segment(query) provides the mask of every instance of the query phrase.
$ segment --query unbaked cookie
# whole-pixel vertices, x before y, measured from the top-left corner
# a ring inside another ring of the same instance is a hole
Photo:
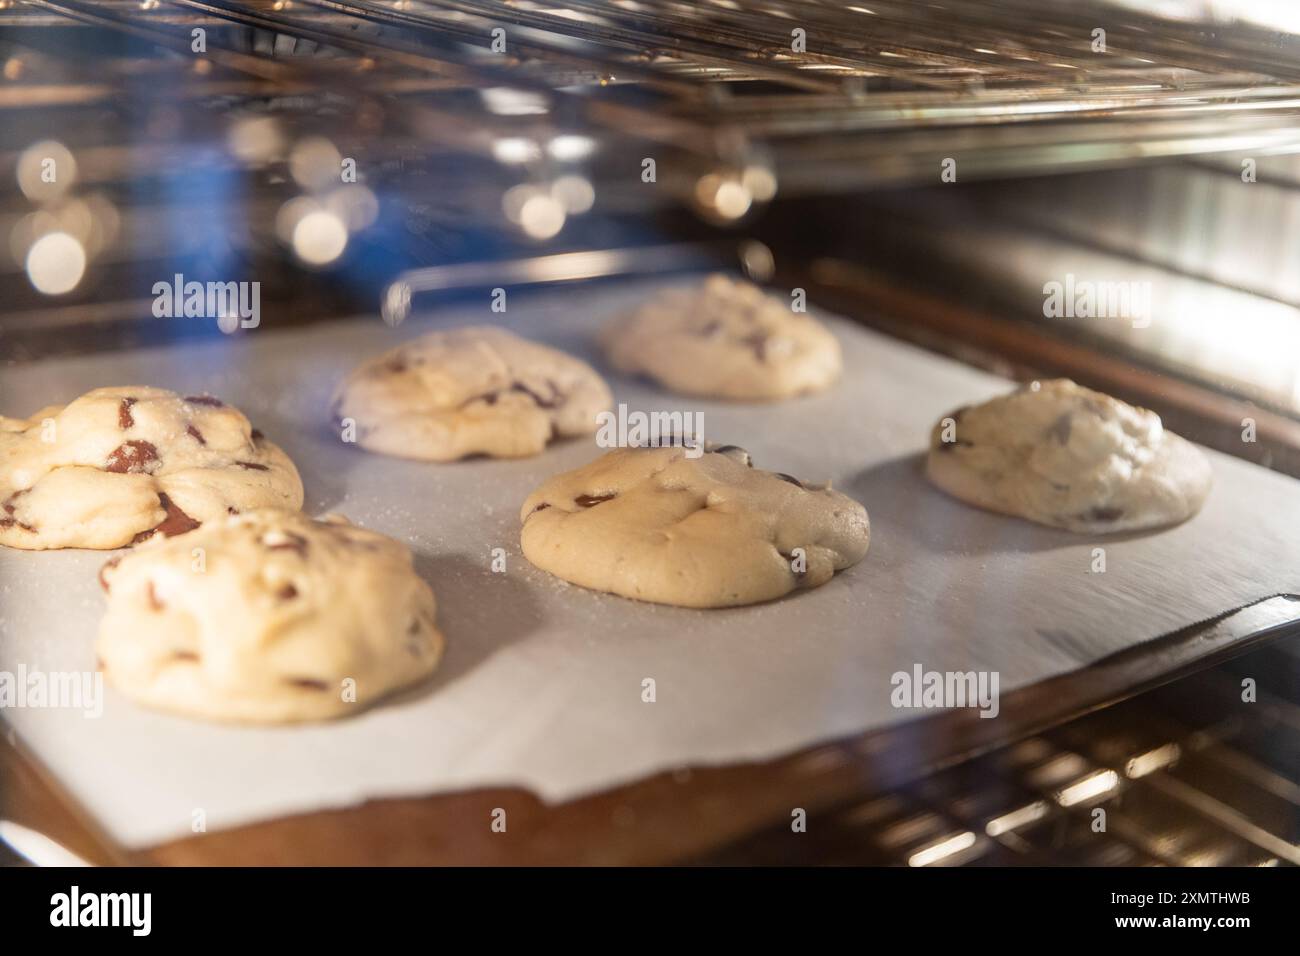
[[[352,526],[337,517],[317,522],[300,513],[264,509],[213,522],[184,537],[150,542],[105,566],[99,577],[109,597],[96,648],[101,668],[111,685],[140,704],[203,719],[272,723],[321,719],[356,712],[395,689],[426,678],[439,663],[444,641],[435,624],[435,599],[430,587],[414,572],[410,550],[391,538]]]
[[[141,386],[98,388],[65,405],[45,407],[27,419],[0,418],[0,544],[31,550],[66,548],[110,549],[126,546],[157,533],[173,535],[236,512],[263,507],[299,509],[304,499],[301,480],[289,457],[252,426],[240,411],[207,394],[184,397],[163,389]]]
[[[800,588],[817,587],[865,556],[869,540],[868,516],[862,505],[828,487],[811,487],[787,475],[754,469],[748,453],[733,446],[721,446],[693,459],[680,447],[618,449],[581,468],[553,477],[530,495],[521,508],[523,554],[536,566],[570,582],[644,601],[700,608],[733,606],[768,601]]]
[[[590,434],[597,430],[596,414],[609,408],[612,398],[607,385],[591,367],[579,359],[495,327],[477,326],[430,333],[365,362],[351,373],[336,393],[332,408],[337,423],[355,422],[357,443],[368,450],[398,457],[443,462],[478,454],[504,458],[524,457],[540,453],[553,438]]]
[[[602,331],[602,340],[609,362],[621,372],[646,375],[674,391],[690,395],[740,400],[773,400],[823,390],[838,378],[842,364],[839,342],[825,326],[807,314],[792,311],[789,303],[767,294],[756,285],[715,274],[695,288],[665,290],[628,315],[614,321]]]
[[[1158,415],[1063,379],[1034,383],[978,406],[957,409],[934,426],[926,471],[939,488],[970,504],[1075,532],[1092,533],[1147,529],[1181,522],[1197,512],[1207,497],[1212,480],[1210,464],[1202,452],[1187,440],[1165,430]]]

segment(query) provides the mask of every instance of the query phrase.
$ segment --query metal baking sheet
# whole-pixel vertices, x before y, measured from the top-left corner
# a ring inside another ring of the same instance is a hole
[[[1011,384],[827,315],[844,348],[847,374],[825,394],[777,404],[716,403],[670,396],[650,384],[609,375],[617,400],[634,409],[702,412],[705,437],[750,448],[759,466],[826,481],[864,502],[872,520],[872,547],[864,561],[819,589],[765,605],[716,612],[643,604],[566,585],[529,565],[518,550],[518,506],[538,482],[600,454],[592,439],[562,443],[533,459],[432,465],[377,457],[341,444],[327,422],[330,390],[358,359],[435,327],[495,321],[584,357],[607,373],[592,343],[598,323],[666,284],[660,281],[511,293],[507,314],[493,314],[487,301],[412,318],[395,330],[372,318],[276,332],[272,316],[258,330],[218,341],[59,360],[0,370],[0,410],[24,415],[97,386],[142,383],[217,394],[236,404],[295,459],[305,480],[309,513],[337,512],[409,543],[436,593],[449,652],[429,683],[349,720],[285,728],[216,726],[147,711],[107,689],[101,717],[61,709],[9,708],[2,715],[33,752],[113,837],[130,848],[189,834],[199,810],[208,829],[377,798],[501,785],[522,786],[553,802],[679,766],[766,759],[829,739],[891,725],[923,713],[893,706],[891,675],[915,670],[997,672],[1001,693],[1072,670],[1175,629],[1300,585],[1300,485],[1288,478],[1210,451],[1217,484],[1202,514],[1182,526],[1149,534],[1088,539],[981,512],[949,499],[926,484],[919,462],[932,421],[951,408],[1004,392]],[[94,575],[108,554],[82,551],[31,553],[0,548],[0,670],[85,671],[93,669],[93,641],[104,602]],[[507,552],[506,574],[489,570],[495,547]],[[643,679],[656,680],[656,701],[642,701]],[[1105,573],[1093,571],[1097,547],[1105,548]]]

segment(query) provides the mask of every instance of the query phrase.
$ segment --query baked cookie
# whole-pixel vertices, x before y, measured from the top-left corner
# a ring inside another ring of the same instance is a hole
[[[824,390],[838,378],[842,365],[839,342],[825,326],[807,314],[792,311],[789,304],[746,282],[715,274],[695,288],[666,290],[632,312],[608,325],[601,336],[609,363],[623,373],[646,375],[675,392],[697,396],[741,400],[773,400]]]
[[[1159,416],[1063,379],[1029,384],[1012,393],[977,406],[958,409],[934,426],[927,464],[928,476],[937,486],[961,500],[980,507],[1075,532],[1098,533],[1147,529],[1178,523],[1197,513],[1209,493],[1212,478],[1210,464],[1202,452],[1188,441],[1163,429]]]
[[[697,608],[735,606],[771,600],[797,589],[817,587],[865,556],[869,540],[868,516],[862,505],[827,487],[810,487],[787,475],[754,469],[747,451],[723,445],[692,459],[679,447],[616,449],[583,467],[551,478],[528,497],[521,510],[523,554],[536,566],[575,584],[640,600]]]
[[[348,376],[336,393],[332,407],[336,422],[355,421],[357,443],[367,450],[399,457],[442,462],[477,454],[504,458],[525,457],[540,453],[551,439],[596,432],[596,414],[607,409],[612,400],[608,386],[588,364],[574,357],[492,326],[476,326],[429,333],[362,364]]]
[[[129,545],[155,534],[178,535],[204,522],[261,506],[299,510],[303,501],[303,486],[295,467],[283,451],[257,431],[240,411],[208,395],[183,397],[163,389],[141,386],[98,388],[63,406],[50,406],[25,419],[0,418],[0,544],[31,550],[66,548],[112,549]]]
[[[106,564],[99,577],[109,598],[96,649],[105,678],[122,693],[145,706],[210,720],[273,723],[322,719],[358,711],[396,688],[421,680],[437,667],[445,641],[435,625],[435,598],[429,586],[413,571],[411,552],[394,539],[352,526],[339,517],[316,522],[301,513],[271,509],[249,512],[208,524],[183,538],[154,540]]]

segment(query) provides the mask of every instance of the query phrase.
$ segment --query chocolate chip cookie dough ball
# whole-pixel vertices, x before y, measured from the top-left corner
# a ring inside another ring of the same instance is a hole
[[[1212,480],[1210,463],[1195,445],[1164,429],[1158,415],[1063,379],[1031,384],[981,405],[955,410],[934,426],[926,469],[932,482],[955,497],[982,508],[1081,533],[1099,533],[1148,529],[1180,523],[1198,512],[1208,495]]]
[[[869,517],[861,504],[827,487],[811,487],[790,476],[756,469],[744,449],[725,446],[694,457],[681,447],[619,449],[611,452],[579,469],[553,477],[530,495],[521,509],[523,553],[535,566],[578,585],[641,600],[697,608],[736,606],[775,599],[797,589],[818,587],[863,558],[869,543]]]
[[[155,534],[172,535],[187,532],[205,522],[255,508],[275,507],[296,510],[303,504],[303,487],[297,471],[285,453],[256,430],[239,410],[207,394],[183,397],[158,387],[133,386],[95,389],[65,406],[50,406],[25,419],[0,418],[0,545],[33,550],[64,548],[110,549],[126,546]]]
[[[603,329],[602,340],[610,363],[621,372],[645,375],[676,392],[695,396],[742,400],[774,400],[820,391],[830,386],[840,375],[842,362],[839,342],[823,324],[806,314],[792,311],[788,302],[769,295],[750,283],[715,274],[695,288],[667,290]]]
[[[596,414],[609,408],[612,399],[608,387],[589,365],[567,354],[494,327],[478,326],[430,333],[365,362],[348,376],[337,392],[332,407],[336,422],[355,424],[357,444],[371,452],[426,461],[447,462],[478,453],[506,459],[536,455],[554,438],[591,434],[597,430]]]
[[[123,694],[148,707],[209,720],[272,723],[315,720],[360,712],[394,690],[426,678],[438,665],[445,642],[435,623],[436,600],[429,586],[414,572],[410,551],[394,539],[350,525],[339,517],[317,522],[300,513],[263,509],[207,524],[183,538],[152,541],[105,566],[100,578],[109,599],[96,649],[106,680]]]

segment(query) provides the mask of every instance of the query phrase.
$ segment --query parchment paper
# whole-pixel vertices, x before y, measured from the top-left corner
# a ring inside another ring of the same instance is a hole
[[[97,386],[141,383],[220,395],[240,407],[295,459],[305,479],[309,513],[337,512],[409,543],[436,593],[449,651],[429,684],[351,719],[303,727],[260,729],[211,725],[147,711],[109,690],[101,719],[58,709],[7,709],[3,716],[75,797],[121,842],[133,848],[188,834],[194,809],[205,811],[209,829],[374,798],[513,784],[556,802],[672,767],[761,759],[919,715],[890,706],[890,674],[910,669],[998,671],[1003,693],[1263,597],[1300,588],[1300,486],[1284,476],[1211,452],[1217,484],[1203,513],[1183,526],[1152,534],[1088,539],[973,510],[928,486],[919,460],[932,421],[954,407],[1004,392],[1010,384],[834,318],[829,320],[844,346],[847,376],[826,394],[778,404],[740,405],[685,399],[612,375],[616,399],[634,408],[702,411],[706,438],[748,447],[759,466],[833,484],[866,504],[873,526],[866,560],[819,589],[759,607],[705,612],[642,604],[564,584],[530,566],[518,550],[518,508],[528,492],[550,474],[578,466],[601,452],[590,439],[560,444],[535,459],[432,465],[381,458],[341,444],[326,423],[330,390],[355,361],[435,326],[497,321],[587,358],[606,373],[590,339],[600,320],[653,290],[642,284],[511,295],[509,313],[494,316],[485,304],[412,319],[394,331],[375,319],[275,332],[271,318],[258,330],[215,342],[71,359],[0,370],[0,410],[24,415]],[[33,553],[0,548],[0,669],[93,670],[93,639],[103,604],[95,573],[109,554],[80,551]],[[490,572],[491,551],[499,546],[509,555],[505,574]],[[1106,572],[1090,571],[1097,545],[1106,547]],[[657,701],[642,702],[642,680],[656,680]]]

